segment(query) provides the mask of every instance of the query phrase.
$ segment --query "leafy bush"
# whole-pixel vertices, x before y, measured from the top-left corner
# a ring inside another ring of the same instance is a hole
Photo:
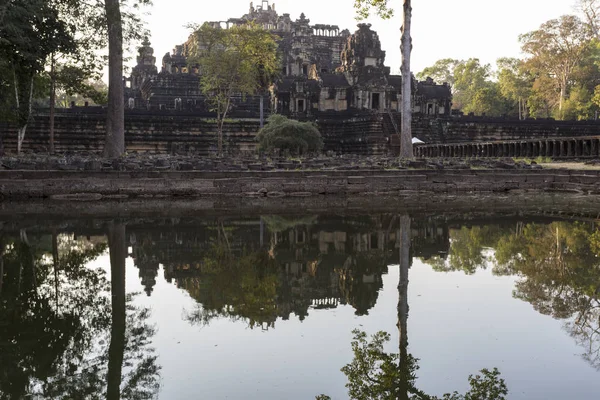
[[[299,155],[320,152],[323,147],[323,141],[320,133],[317,127],[314,123],[291,120],[281,115],[272,115],[269,119],[267,124],[260,131],[257,137],[259,144],[258,148],[260,152],[285,151],[289,151],[290,154]]]

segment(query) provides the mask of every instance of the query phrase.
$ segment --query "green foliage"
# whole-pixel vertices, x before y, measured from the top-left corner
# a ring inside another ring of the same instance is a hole
[[[442,399],[445,400],[496,400],[505,399],[508,394],[508,389],[497,368],[492,369],[494,370],[483,369],[480,371],[482,375],[469,375],[468,379],[470,387],[469,391],[463,395],[461,395],[456,392],[449,394],[445,394]]]
[[[377,332],[369,340],[365,332],[358,330],[353,330],[354,337],[351,345],[354,356],[353,361],[345,366],[341,370],[347,377],[348,381],[347,385],[349,397],[356,400],[395,399],[400,389],[401,381],[400,370],[398,366],[399,354],[384,352],[383,345],[390,340],[390,335],[385,332]],[[405,379],[414,393],[414,385],[416,366],[416,360],[411,358],[411,366],[409,375]]]
[[[104,59],[99,55],[99,51],[105,48],[107,43],[107,21],[104,2],[92,0],[22,0],[20,1],[5,1],[1,9],[0,45],[0,113],[3,118],[17,122],[19,127],[18,138],[19,148],[25,134],[25,130],[33,112],[33,104],[36,98],[45,98],[43,102],[46,106],[53,86],[69,95],[79,94],[93,99],[98,103],[105,103],[104,95],[92,91],[88,81],[100,80]],[[139,5],[150,4],[150,0],[129,0],[120,2],[123,12],[124,40],[128,43],[139,38],[144,33],[140,16]],[[44,87],[40,88],[40,83],[45,83]]]
[[[86,101],[92,105],[106,105],[108,100],[108,87],[102,80],[94,81],[83,79],[79,81],[74,81],[61,83],[61,87],[58,91],[56,99],[56,103],[58,107],[69,108],[72,101],[78,106],[83,106]],[[63,78],[61,73],[57,79],[62,81]]]
[[[554,82],[550,77],[543,75],[538,75],[532,84],[530,97],[527,100],[527,104],[529,108],[529,113],[532,117],[541,118],[548,118],[552,117],[559,104],[556,94],[556,90]]]
[[[433,270],[442,271],[462,270],[470,274],[484,267],[485,258],[482,254],[483,249],[488,247],[493,249],[493,273],[500,276],[515,275],[519,277],[512,295],[516,298],[528,302],[540,313],[565,320],[565,329],[585,351],[582,357],[596,368],[600,368],[600,262],[600,231],[590,223],[555,222],[546,224],[516,222],[512,228],[502,228],[491,226],[465,228],[450,232],[450,256],[448,261],[433,259],[432,264]]]
[[[525,59],[501,58],[497,60],[497,73],[492,73],[491,65],[481,65],[476,57],[468,60],[442,59],[415,75],[422,80],[430,76],[438,83],[447,82],[453,87],[453,107],[466,113],[485,114],[494,116],[507,115],[523,119],[528,117],[579,120],[594,119],[600,107],[600,96],[597,88],[600,84],[600,39],[598,35],[600,4],[597,0],[580,0],[579,9],[585,17],[585,22],[573,15],[567,15],[546,22],[536,30],[519,36]]]
[[[416,77],[420,80],[424,80],[429,77],[439,84],[446,82],[451,86],[453,86],[455,81],[454,75],[456,66],[463,61],[447,58],[446,59],[442,59],[435,62],[433,66],[427,67],[421,72],[416,74]]]
[[[299,155],[310,153],[317,153],[321,151],[323,147],[323,140],[315,124],[308,122],[300,122],[295,120],[291,120],[281,115],[272,115],[263,129],[261,129],[257,136],[259,143],[259,151],[270,152],[275,150],[284,151],[288,151],[292,154]]]
[[[181,286],[188,291],[192,297],[200,303],[196,309],[188,315],[188,320],[194,324],[207,325],[213,318],[224,317],[236,320],[245,320],[250,328],[266,324],[271,326],[277,318],[277,291],[280,284],[276,266],[273,259],[269,258],[266,252],[259,251],[255,252],[245,251],[240,256],[234,256],[227,246],[228,238],[220,243],[216,243],[210,251],[205,254],[202,264],[202,280],[186,279]],[[227,236],[224,231],[222,237]]]
[[[466,113],[473,113],[480,115],[484,113],[488,115],[500,115],[505,113],[506,109],[503,103],[499,88],[497,83],[491,81],[491,65],[487,64],[481,66],[479,59],[469,59],[469,60],[458,62],[454,69],[454,84],[453,88],[454,96],[454,102],[459,109]]]
[[[14,89],[10,95],[14,97],[14,117],[20,128],[27,125],[30,118],[33,93],[34,78],[43,71],[46,61],[50,55],[56,52],[72,52],[76,47],[74,38],[76,27],[60,18],[59,13],[52,1],[42,0],[25,0],[17,2],[9,2],[6,7],[3,23],[0,27],[0,59],[4,60]],[[9,92],[2,95],[8,96]]]
[[[570,85],[578,67],[590,52],[591,38],[590,33],[586,26],[578,17],[571,15],[566,15],[556,19],[551,20],[541,25],[539,29],[522,35],[519,38],[524,53],[528,55],[526,62],[528,69],[537,77],[550,80],[556,90],[555,97],[558,104],[558,117],[564,118],[564,103],[569,94]]]
[[[593,119],[597,108],[592,101],[592,94],[586,87],[578,86],[579,87],[572,88],[568,99],[565,100],[563,106],[562,116],[564,120],[586,120]]]
[[[478,59],[473,58],[466,60],[443,59],[436,62],[433,66],[426,68],[416,75],[420,80],[430,77],[438,83],[446,82],[451,85],[453,94],[453,108],[461,110],[465,113],[484,114],[492,116],[499,116],[506,113],[510,109],[510,105],[501,93],[502,89],[498,82],[492,80],[492,70],[489,64],[482,65]]]
[[[109,357],[108,347],[111,331],[111,308],[110,285],[103,268],[86,265],[107,251],[104,242],[93,243],[74,239],[71,235],[50,236],[29,236],[22,230],[20,238],[1,237],[3,272],[2,288],[0,298],[0,346],[8,351],[0,352],[0,398],[45,398],[60,399],[87,398],[105,398],[106,368]],[[127,322],[124,361],[132,368],[123,376],[123,398],[149,399],[156,393],[158,381],[158,367],[149,345],[154,329],[147,324],[148,310],[140,310],[130,306],[127,312]]]
[[[195,29],[192,35],[193,39],[188,60],[191,65],[198,65],[201,73],[200,88],[206,96],[212,111],[217,112],[218,128],[218,139],[219,155],[222,154],[223,135],[222,130],[224,121],[233,106],[233,99],[237,96],[253,95],[265,92],[272,83],[279,68],[277,57],[277,45],[274,35],[255,24],[252,23],[240,26],[235,26],[229,29],[214,28],[207,24]]]
[[[468,377],[470,388],[463,396],[457,392],[443,394],[441,399],[435,396],[431,396],[418,389],[415,385],[416,379],[416,373],[419,369],[418,360],[408,353],[404,353],[403,357],[396,353],[388,353],[383,350],[384,344],[390,340],[390,334],[381,331],[373,334],[369,339],[364,331],[354,330],[351,345],[354,356],[352,361],[341,369],[348,379],[347,385],[349,398],[353,400],[395,400],[401,398],[408,398],[426,400],[504,400],[509,392],[505,383],[496,367],[492,370],[484,369],[477,375]],[[321,394],[317,399],[324,400],[330,398]]]
[[[392,18],[394,15],[394,10],[388,6],[388,0],[354,0],[354,7],[357,13],[356,18],[358,20],[363,20],[368,18],[373,10],[377,16],[385,20]]]
[[[515,117],[524,118],[528,115],[526,105],[527,99],[531,94],[531,88],[533,81],[533,77],[528,73],[522,60],[515,58],[501,58],[497,60],[498,71],[497,75],[498,85],[500,92],[500,96],[506,99],[508,107],[508,113]]]
[[[448,256],[448,260],[435,259],[432,264],[434,270],[441,272],[462,271],[469,275],[474,274],[479,268],[485,268],[486,264],[490,259],[483,254],[484,249],[494,246],[499,238],[505,231],[496,226],[491,225],[482,227],[477,226],[470,228],[465,227],[450,230],[450,240],[451,244]]]

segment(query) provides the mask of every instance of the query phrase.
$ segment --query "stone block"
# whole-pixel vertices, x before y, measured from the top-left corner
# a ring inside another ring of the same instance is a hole
[[[570,182],[574,183],[589,184],[595,184],[599,182],[600,182],[600,180],[598,176],[592,175],[571,175],[570,180]]]

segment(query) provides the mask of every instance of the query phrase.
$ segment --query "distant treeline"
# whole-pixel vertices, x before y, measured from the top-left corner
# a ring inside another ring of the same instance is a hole
[[[453,108],[463,112],[496,116],[505,115],[522,118],[532,117],[553,118],[564,120],[580,120],[597,118],[600,110],[600,0],[577,0],[576,9],[579,15],[567,15],[545,22],[536,30],[518,36],[525,58],[499,58],[495,71],[491,64],[482,64],[476,57],[466,60],[442,59],[416,75],[418,79],[433,78],[437,83],[448,82],[452,87],[454,98]]]

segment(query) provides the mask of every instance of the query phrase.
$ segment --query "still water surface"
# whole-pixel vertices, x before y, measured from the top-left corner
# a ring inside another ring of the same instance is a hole
[[[393,392],[394,386],[378,386],[368,381],[380,372],[376,364],[364,374],[347,375],[340,369],[364,359],[365,354],[351,350],[356,328],[371,335],[381,331],[389,333],[389,340],[382,343],[386,355],[401,354],[397,371],[411,371],[416,379],[399,374],[391,379],[406,391],[440,397],[445,393],[470,391],[468,377],[484,368],[497,368],[507,387],[509,399],[598,399],[600,395],[600,231],[593,219],[578,220],[537,217],[508,218],[490,215],[473,221],[465,216],[333,215],[218,217],[188,219],[82,220],[35,222],[8,222],[3,225],[0,294],[0,398],[247,399],[312,399],[323,393],[334,399],[349,399],[348,386],[377,388],[382,396]]]

